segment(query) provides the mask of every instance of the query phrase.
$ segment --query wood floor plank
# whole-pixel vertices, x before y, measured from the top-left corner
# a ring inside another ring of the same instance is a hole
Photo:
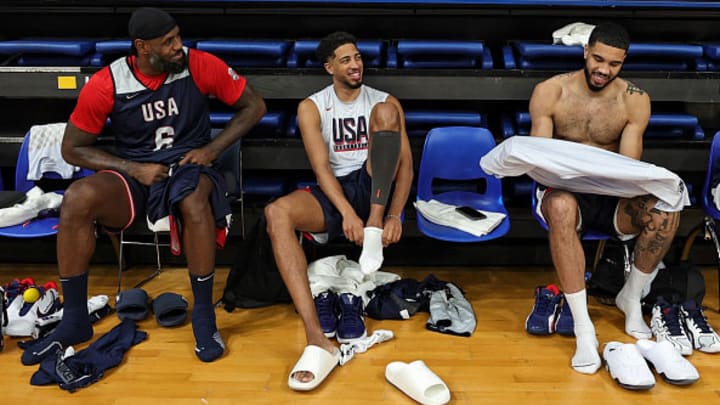
[[[696,352],[689,359],[699,370],[702,379],[691,387],[674,387],[659,380],[652,390],[640,393],[624,390],[615,384],[604,369],[591,376],[578,374],[570,368],[569,362],[575,348],[574,339],[560,336],[539,337],[528,335],[522,326],[533,303],[533,287],[557,281],[553,270],[545,268],[405,268],[386,268],[402,276],[420,280],[432,273],[442,280],[451,281],[462,287],[473,305],[478,321],[477,331],[469,338],[439,334],[425,329],[426,313],[420,313],[405,321],[367,319],[368,330],[389,329],[395,333],[395,338],[358,355],[345,366],[337,368],[320,388],[310,393],[296,393],[287,387],[287,376],[304,346],[302,323],[291,305],[280,305],[252,310],[235,310],[232,314],[217,308],[218,325],[228,347],[228,353],[215,363],[202,363],[194,356],[192,331],[189,323],[173,328],[160,328],[152,316],[139,323],[140,329],[148,332],[150,338],[131,349],[119,367],[108,371],[100,381],[72,395],[55,386],[37,387],[29,385],[30,376],[38,368],[21,366],[17,338],[5,338],[6,348],[0,355],[2,402],[28,401],[57,404],[72,403],[133,405],[144,404],[358,404],[412,404],[411,400],[384,380],[384,368],[388,362],[422,360],[450,386],[454,404],[497,403],[556,403],[560,400],[582,403],[716,403],[720,398],[720,356]],[[602,305],[590,297],[590,313],[596,325],[600,344],[610,341],[633,342],[624,332],[623,316],[616,308]],[[151,297],[170,290],[191,298],[188,276],[183,268],[170,268],[144,287]],[[54,267],[44,265],[5,265],[0,265],[0,281],[4,284],[16,277],[32,277],[39,283],[57,279]],[[96,266],[90,276],[90,293],[114,295],[116,284],[115,267]],[[709,268],[704,271],[707,288],[706,302],[714,306],[717,301],[717,272]],[[124,285],[130,285],[152,272],[150,267],[137,267],[124,274]],[[118,324],[114,314],[96,323],[94,340]],[[217,272],[214,292],[217,299],[221,294],[229,269],[220,267]],[[720,315],[713,310],[706,310],[711,324],[720,328]]]

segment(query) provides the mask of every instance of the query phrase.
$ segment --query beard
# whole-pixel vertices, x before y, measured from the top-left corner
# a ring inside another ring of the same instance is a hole
[[[187,55],[182,51],[182,57],[180,61],[173,61],[164,59],[156,54],[151,54],[149,61],[152,66],[159,71],[164,72],[171,74],[177,74],[182,72],[186,68],[187,64]]]
[[[617,76],[610,77],[609,76],[607,81],[604,85],[600,86],[597,86],[593,84],[591,78],[591,74],[586,65],[583,70],[586,79],[586,83],[588,87],[591,91],[598,92],[602,90],[610,84]]]

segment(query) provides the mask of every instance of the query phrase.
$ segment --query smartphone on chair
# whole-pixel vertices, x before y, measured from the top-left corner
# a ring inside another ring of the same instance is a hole
[[[458,212],[467,218],[471,220],[479,220],[487,218],[487,216],[481,212],[471,207],[467,206],[461,206],[454,209]]]

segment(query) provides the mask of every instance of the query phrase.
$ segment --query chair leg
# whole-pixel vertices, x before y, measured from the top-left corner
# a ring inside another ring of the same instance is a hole
[[[720,312],[720,242],[718,239],[716,225],[715,221],[707,215],[704,219],[705,233],[705,239],[711,239],[713,243],[715,248],[718,261],[717,268],[718,282],[717,280],[718,288],[718,306],[716,310],[718,312]]]
[[[707,230],[705,229],[707,225],[705,221],[703,221],[692,229],[687,238],[684,244],[680,258],[681,261],[685,261],[689,259],[689,255],[692,248],[696,239],[701,232],[705,232],[705,239],[709,239],[708,238]]]
[[[154,235],[153,239],[156,256],[156,268],[154,272],[150,275],[139,282],[133,287],[138,288],[160,275],[162,269],[161,265],[160,254],[160,247],[158,233],[154,231]]]
[[[124,254],[123,250],[124,242],[124,233],[122,230],[119,235],[118,246],[117,250],[118,262],[118,278],[117,282],[116,303],[118,299],[121,289],[122,273],[124,269]]]
[[[593,263],[591,270],[594,272],[595,271],[604,251],[604,249],[606,244],[606,240],[599,240],[598,243]]]

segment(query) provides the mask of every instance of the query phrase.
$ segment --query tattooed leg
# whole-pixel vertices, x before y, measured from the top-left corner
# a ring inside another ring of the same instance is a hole
[[[639,233],[635,244],[634,257],[631,272],[622,289],[616,298],[616,305],[626,315],[625,326],[626,333],[638,339],[651,338],[651,332],[642,316],[640,301],[643,288],[647,285],[650,279],[650,275],[668,251],[679,224],[679,212],[664,212],[655,208],[656,198],[649,196],[644,196],[622,201],[618,211],[617,223],[620,231],[627,234]]]

